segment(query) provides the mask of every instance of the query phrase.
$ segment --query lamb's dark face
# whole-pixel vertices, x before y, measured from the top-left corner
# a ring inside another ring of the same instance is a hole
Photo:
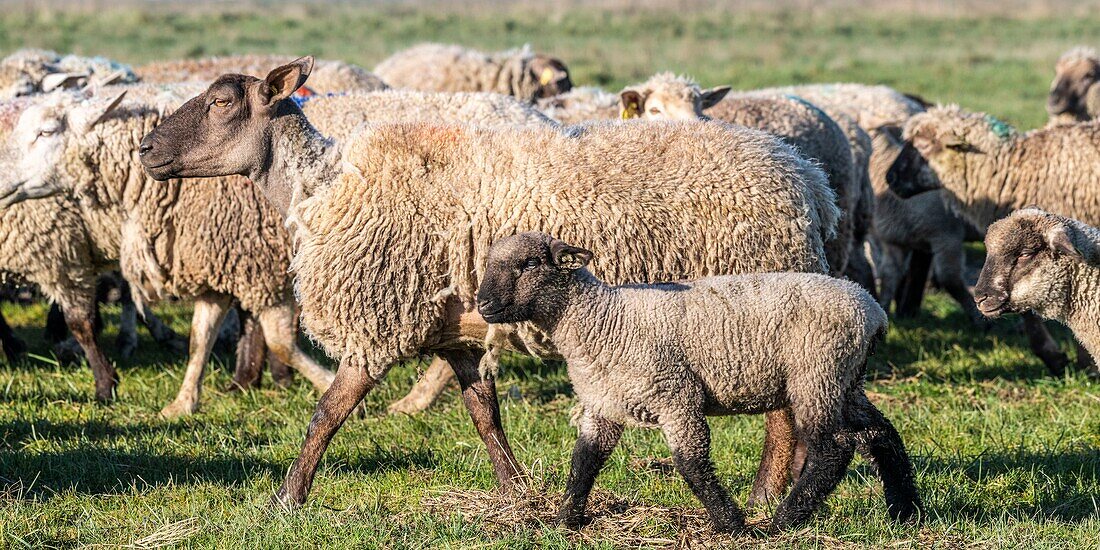
[[[568,70],[563,62],[556,58],[540,54],[534,57],[529,64],[528,69],[539,84],[535,99],[547,98],[568,92],[573,87]]]
[[[1069,271],[1065,262],[1079,261],[1081,254],[1075,248],[1069,236],[1070,229],[1039,210],[1029,209],[1017,213],[990,226],[986,238],[987,257],[974,291],[977,307],[984,315],[994,318],[1006,312],[1032,310],[1047,317],[1057,317],[1057,312],[1052,310],[1064,303]]]
[[[306,81],[313,64],[313,58],[307,57],[275,69],[264,79],[238,74],[221,76],[202,94],[188,101],[145,137],[140,148],[141,161],[149,175],[158,180],[185,177],[211,177],[238,174],[247,176],[265,167],[271,155],[270,122],[277,117],[292,112],[298,108],[286,99]]]
[[[486,270],[477,295],[479,313],[488,323],[511,323],[528,321],[555,315],[564,303],[567,289],[573,280],[575,271],[584,267],[592,257],[592,253],[537,232],[528,232],[497,240],[490,249]]]

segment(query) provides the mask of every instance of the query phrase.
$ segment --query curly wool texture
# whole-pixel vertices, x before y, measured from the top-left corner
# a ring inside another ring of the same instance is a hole
[[[200,181],[174,180],[159,183],[146,175],[137,157],[138,143],[161,119],[161,106],[154,108],[141,101],[128,100],[88,133],[67,140],[64,161],[58,169],[81,203],[83,216],[96,244],[109,259],[118,259],[123,273],[141,299],[152,300],[173,296],[187,298],[214,291],[235,296],[244,309],[252,311],[288,302],[292,299],[290,278],[287,272],[290,260],[290,240],[279,215],[244,177],[207,178]],[[60,94],[42,99],[45,107],[62,113],[79,99],[73,94]],[[162,94],[164,89],[152,87],[145,94]]]
[[[233,73],[250,74],[265,74],[272,69],[294,61],[296,57],[275,55],[241,55],[232,56],[160,61],[139,66],[134,70],[142,82],[165,84],[194,81],[210,82],[225,74]],[[361,67],[341,61],[317,60],[310,75],[308,89],[320,94],[359,91],[372,91],[383,90],[389,87],[381,78]]]
[[[1100,178],[1100,121],[1050,127],[1021,134],[995,118],[983,113],[965,111],[957,106],[942,106],[913,117],[905,127],[905,139],[912,140],[918,136],[938,142],[937,150],[925,156],[927,166],[946,192],[945,197],[952,208],[982,231],[1014,210],[1034,204],[1053,213],[1078,219],[1090,224],[1100,224],[1100,190],[1096,183]],[[964,142],[967,146],[958,151],[945,145]]]
[[[119,74],[119,83],[131,83],[136,81],[137,77],[129,66],[101,57],[86,57],[74,55],[60,55],[53,51],[34,49],[21,49],[0,60],[0,99],[8,99],[19,96],[31,95],[42,91],[42,82],[48,75],[58,73],[69,73],[98,77]]]
[[[594,120],[613,120],[620,117],[620,101],[618,96],[595,87],[574,88],[568,92],[547,98],[539,99],[537,103],[538,108],[549,117],[565,125],[571,125]]]
[[[380,92],[356,93],[312,98],[302,106],[302,110],[322,134],[338,141],[347,140],[364,122],[389,123],[423,121],[446,123],[472,123],[485,126],[517,124],[522,125],[554,125],[553,121],[531,106],[509,96],[487,93],[438,93],[407,90],[389,90]]]
[[[292,207],[301,223],[293,266],[306,327],[331,356],[367,365],[379,377],[391,363],[441,343],[445,295],[454,294],[470,308],[491,241],[522,230],[552,231],[603,254],[594,269],[608,280],[643,282],[752,271],[824,271],[823,241],[833,230],[838,213],[822,172],[777,139],[756,131],[719,124],[632,123],[593,125],[567,135],[554,128],[481,128],[419,124],[388,125],[369,128],[344,146],[345,173]],[[660,162],[636,163],[638,157],[654,157],[654,147],[661,149]]]
[[[374,68],[375,73],[392,87],[425,91],[448,92],[493,92],[516,97],[523,100],[533,100],[541,87],[537,77],[528,69],[536,54],[527,48],[493,53],[485,53],[456,45],[432,44],[421,44],[399,52],[384,60]]]

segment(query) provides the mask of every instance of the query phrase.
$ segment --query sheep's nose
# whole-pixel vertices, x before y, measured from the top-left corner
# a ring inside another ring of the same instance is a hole
[[[153,147],[151,140],[147,137],[143,139],[139,146],[139,156],[144,156],[151,151],[152,151]]]

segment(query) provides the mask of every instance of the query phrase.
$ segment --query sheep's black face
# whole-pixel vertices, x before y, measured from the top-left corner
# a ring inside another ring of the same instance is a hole
[[[223,75],[202,94],[188,101],[144,138],[139,151],[142,163],[148,173],[157,180],[183,177],[211,177],[237,174],[249,176],[267,167],[272,147],[270,122],[277,117],[301,111],[288,98],[307,78],[313,63],[312,58],[303,58],[272,71],[264,80],[246,75]]]
[[[541,233],[529,232],[498,240],[490,249],[486,270],[477,295],[479,313],[488,323],[512,323],[547,319],[559,312],[567,297],[568,288],[576,270],[582,268],[592,256],[587,250],[570,246]]]
[[[912,143],[906,142],[900,153],[886,173],[886,180],[892,191],[904,198],[908,198],[920,193],[938,188],[928,184],[923,174],[927,169],[927,161]]]

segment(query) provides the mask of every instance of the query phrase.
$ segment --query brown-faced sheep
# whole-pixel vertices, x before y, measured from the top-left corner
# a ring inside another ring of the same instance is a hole
[[[1052,124],[1071,123],[1091,120],[1100,115],[1100,54],[1095,49],[1086,47],[1076,47],[1064,53],[1056,63],[1055,74],[1048,96],[1046,108]]]
[[[157,179],[245,173],[291,221],[298,247],[292,264],[307,330],[342,364],[331,389],[320,400],[302,449],[276,499],[289,506],[304,502],[324,449],[351,411],[396,361],[427,352],[442,353],[456,368],[468,408],[489,451],[499,482],[507,487],[522,476],[500,424],[493,379],[482,379],[477,369],[487,328],[474,309],[474,294],[490,241],[518,230],[563,228],[571,239],[599,250],[634,250],[628,262],[600,261],[595,268],[610,280],[648,281],[760,270],[824,271],[823,243],[834,230],[838,211],[822,172],[776,138],[757,131],[717,123],[607,124],[572,129],[513,127],[492,129],[426,124],[372,126],[339,148],[321,136],[288,97],[308,78],[311,58],[272,70],[265,79],[226,74],[160,124],[142,143],[142,162]],[[656,144],[666,151],[658,163],[633,161]],[[195,132],[202,125],[212,125],[217,131]],[[216,120],[204,106],[214,105]]]
[[[777,510],[772,526],[783,530],[806,522],[840,481],[858,444],[881,476],[891,517],[905,522],[920,510],[913,470],[898,432],[868,400],[863,388],[867,359],[875,342],[885,337],[887,315],[868,293],[854,284],[819,274],[797,273],[741,274],[665,284],[609,286],[585,269],[593,253],[534,231],[499,239],[491,246],[477,297],[478,310],[488,323],[530,323],[544,334],[566,361],[572,385],[583,412],[559,519],[574,527],[582,526],[587,498],[596,478],[627,424],[661,429],[673,455],[673,463],[706,508],[713,528],[720,532],[744,530],[744,516],[718,480],[710,456],[710,432],[705,416],[754,413],[790,407],[807,443],[806,469]]]
[[[528,102],[568,92],[573,86],[568,71],[562,60],[546,55],[533,52],[528,48],[492,53],[484,53],[457,45],[421,44],[396,53],[376,66],[374,72],[391,86],[426,91],[449,92],[493,92],[513,96]]]

